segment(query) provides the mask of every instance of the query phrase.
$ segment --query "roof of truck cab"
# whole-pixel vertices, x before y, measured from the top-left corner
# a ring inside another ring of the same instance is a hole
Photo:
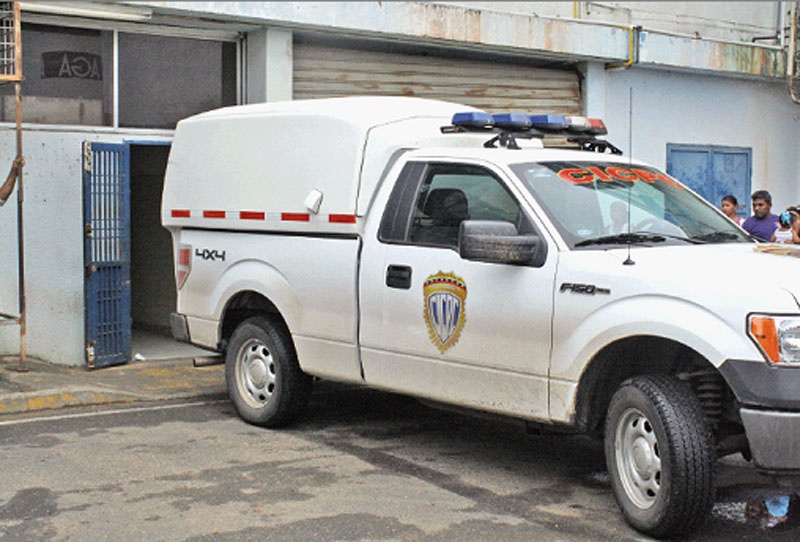
[[[227,107],[214,110],[189,117],[181,122],[188,122],[241,117],[255,117],[275,115],[318,115],[337,119],[366,128],[404,119],[419,117],[441,117],[449,121],[454,113],[465,111],[477,111],[475,107],[444,101],[412,97],[368,96],[358,96],[260,103]]]
[[[641,165],[648,165],[640,161],[633,160],[626,156],[586,151],[574,149],[546,147],[542,148],[533,147],[518,149],[494,148],[486,148],[482,145],[459,147],[455,146],[427,147],[409,151],[408,158],[458,160],[463,159],[480,160],[497,164],[505,164],[509,165],[521,163],[536,162],[602,162]],[[469,135],[474,140],[478,139],[474,133]],[[452,134],[453,138],[461,137],[461,134]],[[487,140],[494,134],[485,134]]]

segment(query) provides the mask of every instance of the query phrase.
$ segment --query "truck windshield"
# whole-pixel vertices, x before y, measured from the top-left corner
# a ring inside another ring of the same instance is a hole
[[[673,178],[653,168],[631,164],[581,161],[577,162],[548,162],[516,164],[510,167],[535,197],[566,242],[573,248],[606,248],[610,245],[694,244],[732,242],[752,242],[747,234],[704,200],[687,189]]]

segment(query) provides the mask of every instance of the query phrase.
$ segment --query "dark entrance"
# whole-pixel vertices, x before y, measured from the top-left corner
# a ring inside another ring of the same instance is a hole
[[[161,226],[160,211],[164,176],[170,147],[166,144],[142,144],[131,142],[131,313],[134,330],[170,337],[169,316],[176,308],[176,290],[173,272],[172,243],[170,233]]]

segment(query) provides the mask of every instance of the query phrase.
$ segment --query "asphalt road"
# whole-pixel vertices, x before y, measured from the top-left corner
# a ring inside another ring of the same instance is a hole
[[[529,436],[520,425],[433,409],[410,398],[322,382],[317,386],[308,418],[290,429],[275,431],[250,426],[239,420],[226,399],[184,403],[157,403],[120,410],[62,411],[44,417],[0,416],[0,540],[139,540],[304,541],[308,540],[443,541],[621,541],[648,540],[625,525],[610,492],[600,444],[579,436]],[[794,493],[734,462],[721,465],[718,503],[710,520],[691,541],[799,540],[800,530],[793,517],[773,527],[760,506],[765,498]]]

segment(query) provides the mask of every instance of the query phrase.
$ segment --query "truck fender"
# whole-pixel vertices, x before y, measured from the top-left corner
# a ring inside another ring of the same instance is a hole
[[[217,321],[222,322],[225,311],[231,299],[237,294],[248,291],[257,293],[265,298],[275,306],[290,330],[294,330],[301,319],[302,305],[298,297],[285,277],[273,266],[258,260],[243,260],[235,263],[226,270],[215,285],[214,290],[209,297],[215,303],[213,314]]]
[[[579,319],[574,319],[569,323],[559,321],[557,309],[554,327],[554,347],[551,362],[551,378],[576,382],[593,357],[607,345],[624,338],[635,336],[655,336],[675,341],[695,351],[717,367],[727,358],[734,357],[741,359],[760,359],[761,355],[743,332],[745,322],[742,316],[741,328],[733,328],[712,310],[687,300],[655,295],[640,295],[614,301]]]

